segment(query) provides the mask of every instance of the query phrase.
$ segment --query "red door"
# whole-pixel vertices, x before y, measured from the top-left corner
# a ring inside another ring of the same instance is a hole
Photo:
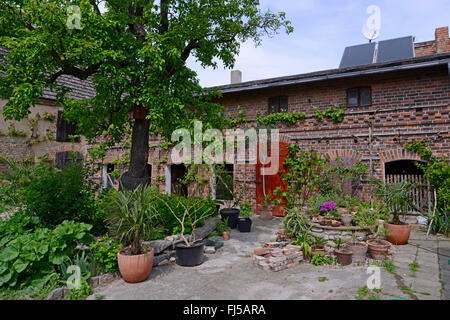
[[[287,184],[282,179],[282,174],[285,169],[284,162],[289,152],[287,147],[288,143],[284,142],[279,142],[279,169],[277,174],[273,175],[267,175],[263,177],[262,172],[262,165],[258,157],[256,168],[256,213],[259,214],[259,210],[258,205],[264,203],[265,197],[267,195],[272,195],[275,190],[279,187],[281,187],[283,191],[286,191]],[[285,216],[285,205],[278,205],[280,206],[275,206],[274,210],[273,215],[278,216]],[[264,165],[264,168],[270,168],[271,163]],[[271,150],[272,149],[268,148],[268,155],[271,156]],[[259,153],[259,148],[264,145],[258,145],[258,155]]]

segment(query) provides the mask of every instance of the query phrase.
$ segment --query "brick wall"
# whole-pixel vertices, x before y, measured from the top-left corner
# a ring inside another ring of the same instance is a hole
[[[449,27],[442,27],[435,30],[435,40],[418,43],[415,43],[415,53],[416,57],[418,57],[430,55],[443,53],[450,52],[450,48]]]
[[[436,155],[449,157],[450,151],[450,121],[449,117],[450,85],[447,67],[434,67],[415,71],[402,71],[373,76],[367,76],[343,80],[327,81],[281,88],[268,89],[239,93],[225,94],[221,101],[232,115],[236,116],[240,110],[245,110],[248,120],[254,120],[258,111],[265,113],[268,108],[268,98],[286,94],[289,98],[289,109],[306,112],[308,118],[292,126],[280,125],[280,133],[286,136],[290,142],[307,149],[313,149],[334,158],[338,157],[350,160],[361,161],[369,165],[369,159],[372,158],[374,174],[379,178],[384,178],[384,163],[391,161],[405,159],[419,160],[416,154],[403,149],[404,142],[415,140],[425,140],[430,144]],[[341,102],[346,96],[347,88],[366,86],[372,87],[372,105],[365,107],[345,107],[346,115],[342,123],[336,124],[329,120],[318,121],[313,115],[313,106],[323,110]],[[254,166],[247,165],[246,180],[254,183],[256,174]],[[238,182],[244,179],[243,164],[235,167],[235,175]],[[371,127],[375,140],[369,148],[369,131]],[[251,197],[255,198],[255,185],[250,185],[249,190]]]

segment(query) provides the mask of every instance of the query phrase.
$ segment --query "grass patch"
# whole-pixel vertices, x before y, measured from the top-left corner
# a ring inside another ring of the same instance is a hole
[[[326,278],[328,277],[319,277],[318,280],[320,282],[324,282],[330,279]]]
[[[371,290],[366,287],[368,286],[363,286],[358,288],[358,295],[354,298],[357,300],[381,300],[380,294],[382,294],[382,289],[375,289]]]

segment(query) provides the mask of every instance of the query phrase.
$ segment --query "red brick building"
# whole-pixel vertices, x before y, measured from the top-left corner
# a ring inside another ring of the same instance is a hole
[[[411,173],[409,160],[421,160],[417,154],[404,149],[404,145],[407,141],[418,140],[426,141],[437,155],[448,157],[450,152],[450,124],[449,113],[450,91],[450,43],[448,27],[436,29],[436,40],[414,44],[415,57],[406,59],[385,62],[264,80],[232,84],[219,87],[223,95],[221,102],[234,117],[244,110],[248,120],[254,120],[258,112],[268,113],[270,104],[278,97],[284,111],[299,111],[307,113],[306,119],[298,121],[296,125],[283,125],[279,127],[284,141],[329,155],[331,159],[340,157],[347,163],[363,162],[372,168],[375,177],[384,179],[387,173]],[[234,170],[236,182],[250,182],[250,199],[260,198],[261,182],[256,167],[247,164],[244,177],[243,165],[235,165]],[[341,104],[344,100],[345,118],[339,123],[324,119],[320,121],[314,117],[314,107],[322,110]]]

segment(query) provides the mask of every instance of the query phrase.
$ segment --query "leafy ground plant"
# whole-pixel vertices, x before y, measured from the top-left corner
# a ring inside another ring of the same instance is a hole
[[[311,263],[316,266],[323,265],[331,265],[335,263],[335,259],[331,256],[326,256],[322,253],[318,253],[314,255],[311,260]]]

